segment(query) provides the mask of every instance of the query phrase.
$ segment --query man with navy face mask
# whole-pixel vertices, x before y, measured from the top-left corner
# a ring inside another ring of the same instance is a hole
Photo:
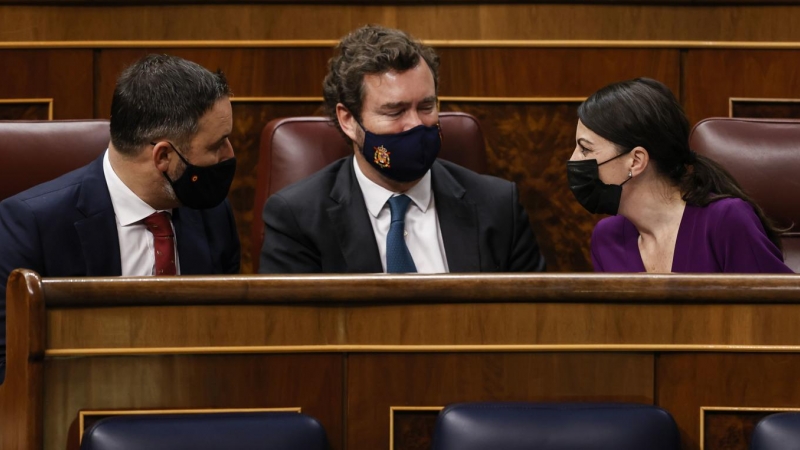
[[[264,209],[265,237],[259,270],[264,273],[424,273],[542,271],[545,265],[513,183],[476,173],[437,158],[443,137],[438,120],[438,57],[432,49],[414,40],[402,31],[367,25],[343,38],[329,64],[329,72],[323,84],[327,111],[352,148],[355,155],[341,159],[308,178],[286,188],[269,198]]]
[[[192,62],[166,55],[149,55],[126,69],[118,79],[112,102],[110,126],[111,141],[106,152],[89,165],[0,202],[0,310],[0,373],[4,359],[5,335],[5,292],[8,275],[16,268],[32,269],[47,277],[112,276],[129,276],[239,273],[240,247],[231,207],[225,199],[234,176],[236,164],[229,137],[232,129],[230,91],[223,73],[213,73]]]

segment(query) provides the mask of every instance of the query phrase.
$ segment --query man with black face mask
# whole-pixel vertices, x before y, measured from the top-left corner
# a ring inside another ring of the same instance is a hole
[[[126,69],[118,79],[112,102],[110,126],[111,141],[106,152],[89,165],[0,202],[0,298],[3,302],[0,323],[0,345],[5,346],[5,289],[9,273],[16,268],[32,269],[47,277],[80,276],[125,276],[239,273],[240,247],[231,207],[225,199],[234,175],[236,163],[228,137],[232,129],[230,91],[223,73],[213,73],[192,62],[165,55],[149,55]]]
[[[375,26],[364,26],[342,39],[329,63],[329,72],[323,84],[326,107],[333,121],[353,148],[354,155],[341,159],[308,178],[269,197],[264,209],[265,236],[260,265],[261,273],[425,273],[542,271],[546,267],[513,183],[476,173],[437,158],[445,131],[440,129],[438,118],[438,57],[432,49],[414,40],[401,31]]]

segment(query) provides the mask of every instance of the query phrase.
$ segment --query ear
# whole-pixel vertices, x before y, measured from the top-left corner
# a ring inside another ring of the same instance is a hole
[[[336,115],[340,126],[346,135],[354,142],[359,142],[360,132],[359,134],[360,128],[353,114],[342,104],[338,103],[336,106]]]
[[[649,163],[649,154],[645,148],[638,146],[633,149],[630,153],[632,160],[630,169],[629,169],[633,177],[637,176],[644,172],[647,167]]]
[[[171,149],[168,143],[162,141],[157,143],[153,147],[151,156],[155,166],[159,171],[163,172],[167,172],[169,168],[170,157]]]

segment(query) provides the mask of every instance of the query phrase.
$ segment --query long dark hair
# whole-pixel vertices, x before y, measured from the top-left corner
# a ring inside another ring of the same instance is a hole
[[[690,124],[680,104],[668,87],[658,81],[647,78],[639,78],[608,85],[595,93],[579,106],[578,115],[584,126],[616,145],[619,153],[627,152],[640,145],[648,151],[650,161],[659,173],[680,189],[684,201],[691,205],[705,206],[714,201],[725,198],[739,198],[750,204],[759,218],[768,238],[781,250],[780,232],[762,210],[744,191],[735,179],[720,165],[707,157],[695,154],[689,147]]]

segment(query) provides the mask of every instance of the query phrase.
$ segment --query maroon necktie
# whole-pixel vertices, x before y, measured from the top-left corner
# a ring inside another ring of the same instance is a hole
[[[155,260],[155,275],[176,275],[174,240],[174,235],[170,220],[169,214],[165,212],[157,212],[144,219],[144,223],[148,230],[152,233],[154,238]]]

